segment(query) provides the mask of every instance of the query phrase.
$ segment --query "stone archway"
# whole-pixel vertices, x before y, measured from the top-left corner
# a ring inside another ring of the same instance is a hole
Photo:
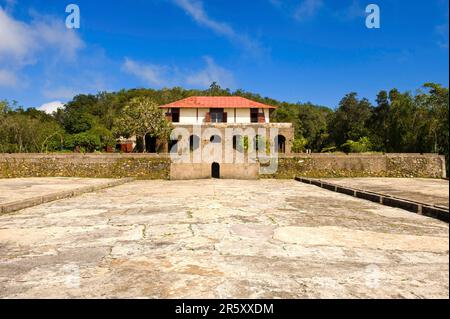
[[[282,135],[277,135],[275,139],[275,144],[276,150],[278,153],[282,153],[282,154],[286,153],[286,138]]]
[[[151,136],[147,134],[145,137],[145,151],[148,153],[157,153],[157,138],[155,137],[151,137]]]

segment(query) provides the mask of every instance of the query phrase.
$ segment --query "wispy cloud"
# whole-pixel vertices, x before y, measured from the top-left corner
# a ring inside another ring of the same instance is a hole
[[[6,61],[17,66],[22,66],[35,63],[39,58],[39,54],[58,54],[58,57],[66,59],[74,58],[75,54],[85,45],[76,32],[65,28],[63,21],[54,18],[33,13],[34,19],[29,24],[16,19],[11,15],[0,7],[0,61]]]
[[[349,21],[354,20],[359,18],[363,18],[366,16],[365,9],[360,1],[361,0],[353,0],[351,4],[341,10],[335,11],[335,15],[339,20],[344,21]]]
[[[140,63],[136,61],[126,58],[124,63],[122,67],[122,70],[139,78],[145,82],[146,84],[158,86],[164,86],[168,84],[166,79],[168,71],[168,67],[152,64],[148,64]]]
[[[173,0],[174,4],[181,8],[200,25],[205,27],[226,38],[230,41],[240,46],[254,55],[260,54],[265,50],[258,41],[255,40],[244,34],[236,32],[234,28],[228,24],[211,18],[205,10],[203,3],[199,0]]]
[[[206,67],[202,70],[186,77],[186,84],[198,87],[208,87],[211,83],[216,82],[225,87],[231,88],[235,86],[235,80],[232,72],[224,68],[217,65],[211,57],[204,57],[206,63]]]
[[[299,21],[305,20],[315,16],[324,5],[323,1],[321,0],[303,0],[300,4],[295,10],[294,14],[294,18]]]
[[[51,87],[49,86],[42,91],[42,93],[45,98],[52,99],[59,99],[68,100],[72,99],[75,95],[79,94],[81,92],[77,92],[73,87],[58,86],[56,87]]]
[[[16,4],[17,4],[17,0],[7,0],[3,1],[5,2],[4,8],[7,13],[8,11],[8,13],[13,11]]]
[[[449,26],[448,22],[437,26],[436,27],[436,32],[439,39],[438,40],[438,46],[444,49],[449,49]]]
[[[74,60],[78,52],[85,44],[76,33],[66,29],[63,22],[59,19],[32,13],[32,21],[28,23],[15,19],[10,12],[0,7],[0,63],[2,66],[2,80],[0,85],[9,85],[18,84],[17,78],[25,66],[36,64],[41,60],[50,59],[56,64],[59,60],[63,61]],[[11,6],[13,1],[9,1]]]
[[[183,85],[193,87],[207,88],[213,82],[218,82],[221,86],[230,88],[235,86],[235,80],[232,72],[216,64],[213,58],[204,56],[205,65],[201,70],[181,69],[177,67],[140,62],[127,58],[125,60],[122,66],[122,70],[127,73],[133,75],[142,81],[146,85],[160,87],[176,86]]]
[[[285,0],[268,0],[270,4],[274,6],[276,9],[280,10],[289,16],[300,22],[308,21],[312,20],[321,13],[326,15],[331,18],[339,20],[342,22],[350,21],[359,18],[365,17],[365,9],[360,0],[352,0],[349,5],[345,4],[339,6],[341,7],[337,9],[331,7],[325,0],[303,0],[299,1]]]
[[[9,71],[0,69],[0,87],[14,87],[17,85],[18,81],[18,79],[14,72]]]

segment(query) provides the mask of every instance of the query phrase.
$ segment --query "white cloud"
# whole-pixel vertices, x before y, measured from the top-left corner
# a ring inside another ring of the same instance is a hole
[[[48,114],[52,114],[58,110],[59,108],[63,108],[65,104],[60,101],[54,101],[42,105],[37,109],[43,111]]]
[[[313,17],[323,6],[324,5],[322,0],[303,0],[302,2],[297,8],[294,13],[294,18],[297,20],[304,20]]]
[[[13,72],[6,70],[1,70],[0,68],[0,87],[14,87],[17,85],[18,81],[18,80],[17,76]]]
[[[228,24],[223,22],[217,21],[211,18],[204,9],[203,4],[200,0],[173,0],[174,3],[181,8],[190,16],[200,25],[204,26],[210,29],[216,33],[225,37],[232,42],[237,44],[241,46],[246,50],[254,55],[259,55],[264,50],[258,42],[254,40],[243,34],[237,32]]]
[[[146,83],[150,85],[162,86],[167,85],[167,81],[163,78],[166,76],[167,68],[162,66],[151,64],[144,64],[134,61],[130,59],[126,58],[124,63],[122,67],[122,70],[137,77],[141,79]]]
[[[64,21],[36,14],[33,15],[33,19],[29,24],[15,19],[6,11],[0,7],[0,62],[7,63],[11,66],[18,68],[35,63],[39,60],[39,53],[50,54],[54,57],[56,52],[58,57],[66,59],[73,59],[78,51],[85,45],[75,31],[66,29]]]
[[[184,69],[181,70],[177,67],[145,63],[139,62],[126,58],[122,66],[122,70],[127,73],[135,76],[141,80],[147,85],[160,87],[165,86],[174,86],[185,85],[205,88],[209,87],[212,82],[217,82],[224,87],[234,87],[235,81],[232,72],[216,64],[214,60],[210,57],[204,57],[206,66],[200,70]]]
[[[235,83],[234,77],[232,73],[224,68],[217,65],[211,57],[205,57],[206,65],[205,69],[191,75],[186,78],[186,83],[190,85],[202,87],[209,87],[211,83],[216,82],[220,84],[221,86],[231,88],[229,87],[234,87]]]

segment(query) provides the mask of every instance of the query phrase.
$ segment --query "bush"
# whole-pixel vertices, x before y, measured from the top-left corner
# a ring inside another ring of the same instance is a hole
[[[367,137],[361,137],[357,142],[350,140],[349,140],[344,144],[341,146],[342,150],[346,153],[361,153],[370,152],[372,149],[372,144],[369,138]]]
[[[295,153],[301,153],[305,151],[306,147],[307,143],[308,145],[308,140],[302,137],[300,138],[298,138],[294,139],[292,147],[292,151]]]
[[[88,152],[92,152],[100,149],[102,145],[101,140],[99,135],[94,134],[90,132],[86,132],[67,136],[65,142],[65,147],[69,149],[74,149],[78,147],[87,151]]]
[[[330,146],[332,147],[327,147],[323,149],[322,149],[321,153],[335,153],[337,149],[335,146]]]

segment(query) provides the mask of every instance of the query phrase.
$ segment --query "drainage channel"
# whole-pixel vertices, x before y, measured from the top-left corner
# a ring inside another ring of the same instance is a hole
[[[352,188],[315,179],[300,177],[298,177],[294,180],[304,183],[317,186],[328,190],[347,195],[366,200],[387,206],[403,209],[407,211],[443,221],[449,223],[449,208],[447,207],[436,206],[425,203],[418,202],[383,194]]]

